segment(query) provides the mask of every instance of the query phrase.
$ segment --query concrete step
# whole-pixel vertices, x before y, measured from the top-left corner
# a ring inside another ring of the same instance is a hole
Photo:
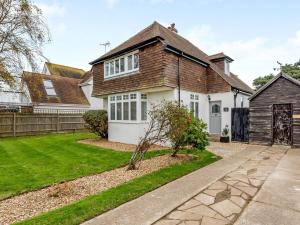
[[[209,134],[208,140],[211,142],[219,142],[220,140],[220,135],[218,134]]]

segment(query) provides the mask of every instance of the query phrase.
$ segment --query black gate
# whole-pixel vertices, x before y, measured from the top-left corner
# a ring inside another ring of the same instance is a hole
[[[249,108],[232,108],[231,117],[231,127],[232,141],[247,142],[249,141]]]

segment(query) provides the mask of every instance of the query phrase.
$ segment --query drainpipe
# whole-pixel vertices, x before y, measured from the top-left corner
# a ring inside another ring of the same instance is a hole
[[[180,108],[181,105],[181,88],[180,73],[180,59],[178,55],[177,62],[177,74],[178,90],[178,104]]]

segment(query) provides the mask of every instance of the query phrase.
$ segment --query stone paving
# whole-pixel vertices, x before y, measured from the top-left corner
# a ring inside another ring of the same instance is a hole
[[[233,224],[251,200],[256,194],[264,182],[274,169],[287,150],[281,147],[266,147],[264,150],[252,157],[238,168],[229,173],[219,180],[209,186],[200,193],[174,210],[163,218],[153,224],[155,225],[224,225]]]

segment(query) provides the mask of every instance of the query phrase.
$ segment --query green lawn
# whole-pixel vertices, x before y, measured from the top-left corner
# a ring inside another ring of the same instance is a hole
[[[76,133],[74,134],[54,134],[28,137],[8,138],[4,138],[0,139],[0,199],[9,196],[17,194],[25,191],[37,189],[43,187],[66,180],[70,180],[79,177],[102,172],[116,168],[126,164],[130,160],[131,153],[127,152],[120,152],[77,143],[79,139],[95,138],[95,135],[88,133]],[[151,152],[149,157],[163,153]]]
[[[53,211],[41,215],[25,221],[18,223],[24,225],[49,225],[56,224],[71,225],[79,224],[100,214],[116,207],[126,202],[136,198],[169,182],[174,180],[193,171],[216,161],[220,158],[207,151],[199,152],[201,151],[192,151],[191,153],[199,156],[198,159],[171,166],[138,178],[132,180],[128,182],[95,195]]]

